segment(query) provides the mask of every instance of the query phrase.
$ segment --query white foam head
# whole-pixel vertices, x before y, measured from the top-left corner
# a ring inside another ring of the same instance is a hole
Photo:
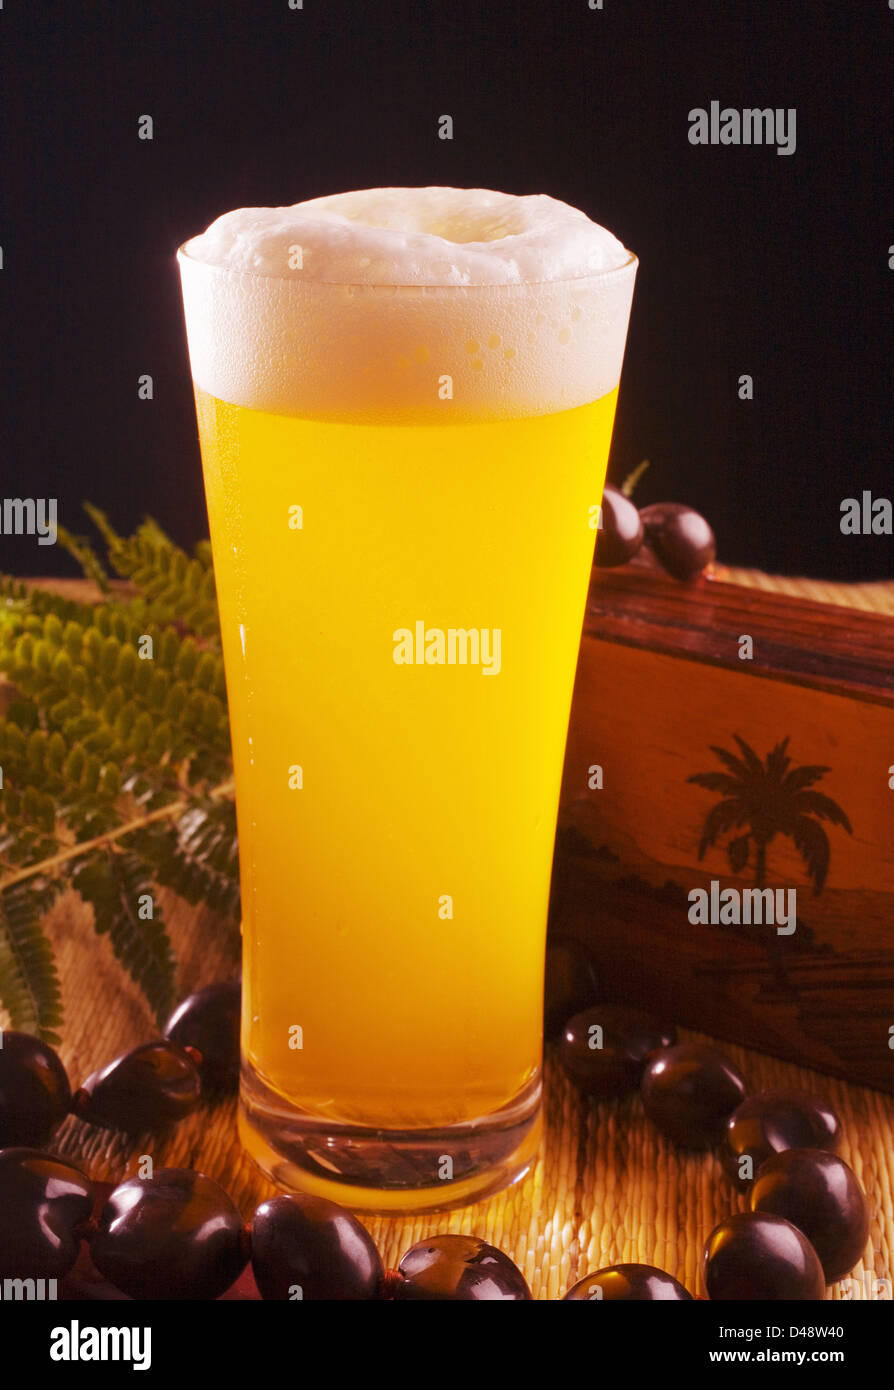
[[[275,412],[340,419],[453,420],[549,413],[586,403],[613,389],[619,378],[636,261],[617,239],[577,209],[545,195],[515,196],[489,190],[430,187],[365,189],[278,208],[245,208],[224,214],[184,246],[180,259],[192,371],[197,385],[226,401]]]

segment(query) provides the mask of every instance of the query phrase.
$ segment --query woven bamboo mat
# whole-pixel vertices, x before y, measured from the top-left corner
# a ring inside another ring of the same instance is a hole
[[[440,1216],[367,1219],[387,1266],[395,1266],[402,1251],[425,1235],[449,1231],[479,1234],[514,1258],[528,1278],[535,1298],[558,1299],[579,1276],[613,1262],[634,1261],[658,1265],[700,1294],[699,1263],[704,1240],[725,1214],[743,1207],[713,1155],[681,1154],[662,1139],[644,1116],[639,1098],[595,1106],[579,1100],[547,1055],[545,1137],[537,1167],[522,1183],[481,1203]],[[719,1044],[744,1073],[749,1090],[794,1085],[826,1095],[837,1108],[844,1126],[843,1157],[853,1166],[873,1208],[871,1237],[863,1260],[848,1279],[830,1288],[828,1298],[889,1298],[891,1291],[873,1281],[894,1278],[894,1097],[844,1083],[738,1047]],[[142,1000],[117,967],[107,939],[94,936],[88,912],[72,894],[58,901],[48,919],[62,974],[66,1026],[62,1057],[75,1084],[98,1065],[154,1035],[153,1022]],[[221,1182],[248,1218],[255,1204],[274,1190],[243,1155],[236,1136],[235,1101],[199,1110],[166,1138],[132,1146],[69,1118],[59,1138],[58,1151],[77,1158],[97,1180],[116,1180],[135,1170],[140,1153],[152,1152],[156,1164],[196,1167]],[[238,963],[209,916],[169,897],[164,905],[180,963],[180,993],[231,974]],[[894,585],[837,585],[730,570],[720,576],[730,581],[894,615]]]

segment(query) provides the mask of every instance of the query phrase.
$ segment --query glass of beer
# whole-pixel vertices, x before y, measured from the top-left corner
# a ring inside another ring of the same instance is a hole
[[[575,669],[637,260],[584,214],[550,198],[434,188],[367,190],[278,209],[238,209],[180,248],[179,259],[222,629],[234,760],[243,912],[242,1143],[274,1181],[370,1211],[421,1211],[468,1203],[520,1177],[533,1165],[539,1137],[546,917],[560,780]]]

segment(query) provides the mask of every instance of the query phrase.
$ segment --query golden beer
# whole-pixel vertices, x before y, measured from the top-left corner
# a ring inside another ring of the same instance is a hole
[[[525,1171],[537,1146],[545,923],[563,751],[583,612],[615,405],[620,355],[601,379],[609,388],[570,408],[527,413],[505,387],[507,370],[550,298],[534,293],[525,306],[516,286],[485,287],[492,299],[511,294],[517,334],[472,332],[439,352],[414,329],[404,354],[394,353],[387,298],[370,307],[361,290],[284,279],[278,323],[308,321],[326,294],[363,301],[368,320],[347,353],[358,387],[342,408],[296,389],[293,409],[283,410],[283,390],[215,392],[226,373],[204,370],[189,316],[211,318],[225,269],[191,266],[181,253],[201,446],[222,626],[235,769],[243,906],[243,1141],[264,1169],[285,1183],[377,1209],[421,1209],[464,1201]],[[595,287],[582,284],[564,299],[554,339],[570,324],[580,344]],[[445,286],[431,292],[425,313],[438,321],[436,301],[471,295]],[[621,348],[633,279],[629,261],[621,301]],[[332,342],[329,358],[337,386],[343,347]],[[488,395],[462,386],[488,371]],[[267,343],[245,347],[266,362]]]

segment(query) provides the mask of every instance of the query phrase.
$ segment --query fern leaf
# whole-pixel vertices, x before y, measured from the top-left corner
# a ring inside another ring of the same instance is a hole
[[[76,537],[65,527],[57,526],[57,534],[59,543],[77,562],[86,578],[95,582],[103,593],[108,593],[110,589],[109,577],[88,540],[82,537]]]
[[[136,534],[156,547],[167,547],[172,550],[177,549],[174,542],[163,530],[156,520],[150,516],[145,516]]]
[[[93,906],[95,927],[98,934],[108,934],[116,957],[142,991],[159,1023],[163,1023],[173,1006],[176,962],[154,889],[151,866],[134,850],[120,850],[107,846],[96,853],[75,861],[72,877],[73,885],[85,900]],[[144,918],[139,914],[147,898],[151,902],[152,918]]]
[[[53,1046],[61,1042],[57,1030],[62,1022],[61,991],[51,946],[41,928],[40,918],[49,908],[62,885],[59,879],[39,879],[12,885],[0,892],[0,1000],[10,1016],[12,1027],[37,1035]]]
[[[13,880],[0,891],[0,1000],[19,1026],[48,1030],[59,1024],[59,995],[50,946],[42,937],[39,918],[48,883],[72,881],[93,908],[97,932],[108,932],[115,953],[160,1018],[173,1000],[174,958],[154,897],[157,884],[169,885],[191,901],[208,903],[233,928],[239,916],[238,859],[234,805],[207,793],[231,780],[232,764],[217,602],[210,544],[204,540],[188,555],[149,517],[129,536],[118,534],[103,511],[86,503],[85,509],[106,546],[107,564],[100,560],[90,542],[60,527],[60,541],[101,590],[101,602],[84,603],[0,574],[0,666],[7,684],[0,715],[0,759],[4,781],[0,799],[0,866]],[[140,898],[153,901],[152,919],[140,914]],[[134,809],[153,820],[134,826]],[[170,821],[156,819],[173,802]],[[112,589],[113,573],[127,582]]]
[[[92,504],[85,502],[83,506],[85,511],[99,531],[110,550],[124,544],[123,538],[115,531],[104,512]]]
[[[240,912],[237,835],[234,804],[228,801],[204,799],[180,816],[175,826],[155,824],[135,832],[127,838],[153,867],[157,879],[193,903],[203,903],[234,925],[238,924]]]

